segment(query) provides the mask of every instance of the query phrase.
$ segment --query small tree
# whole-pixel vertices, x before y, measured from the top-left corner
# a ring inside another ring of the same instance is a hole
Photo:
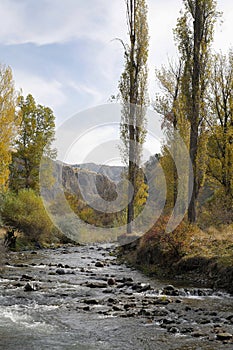
[[[55,125],[55,118],[51,109],[40,105],[36,105],[34,98],[30,94],[24,99],[21,95],[19,104],[21,120],[18,137],[16,143],[16,152],[14,153],[13,162],[11,168],[11,187],[17,191],[22,188],[29,188],[38,191],[39,185],[39,168],[42,156],[45,151],[49,157],[53,158],[55,155],[55,151],[50,147],[54,139]]]

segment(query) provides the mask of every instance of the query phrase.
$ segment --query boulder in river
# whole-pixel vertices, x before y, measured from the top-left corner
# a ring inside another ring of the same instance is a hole
[[[163,288],[163,294],[170,296],[178,296],[179,294],[179,290],[177,289],[172,285],[169,285]]]
[[[111,286],[116,284],[116,282],[114,278],[109,278],[107,281],[108,285]]]
[[[30,283],[27,283],[24,288],[24,291],[28,292],[33,291],[37,291],[38,290],[38,286]]]

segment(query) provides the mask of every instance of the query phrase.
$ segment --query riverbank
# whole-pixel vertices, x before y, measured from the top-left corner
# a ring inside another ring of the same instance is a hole
[[[224,290],[233,295],[233,226],[228,226],[218,230],[212,228],[207,231],[203,231],[195,227],[190,229],[184,233],[183,228],[178,228],[178,231],[170,234],[170,238],[167,236],[165,240],[162,232],[150,232],[130,243],[122,245],[118,250],[117,254],[120,261],[124,262],[140,270],[147,275],[159,278],[167,278],[178,283],[189,283],[193,285],[207,287],[219,290]]]

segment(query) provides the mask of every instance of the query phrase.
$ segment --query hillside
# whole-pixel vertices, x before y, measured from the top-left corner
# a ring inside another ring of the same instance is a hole
[[[83,164],[77,164],[71,165],[73,169],[82,169],[96,173],[107,176],[110,180],[116,182],[120,181],[123,170],[124,172],[124,167],[122,166],[117,166],[101,165],[93,163],[85,163]]]

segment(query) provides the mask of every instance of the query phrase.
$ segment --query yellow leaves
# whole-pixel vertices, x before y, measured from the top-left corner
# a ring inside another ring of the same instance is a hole
[[[16,101],[16,96],[12,74],[12,72],[10,68],[0,64],[0,191],[6,190],[8,184],[9,172],[9,166],[11,162],[11,155],[17,130],[20,120],[19,116],[15,113]]]

